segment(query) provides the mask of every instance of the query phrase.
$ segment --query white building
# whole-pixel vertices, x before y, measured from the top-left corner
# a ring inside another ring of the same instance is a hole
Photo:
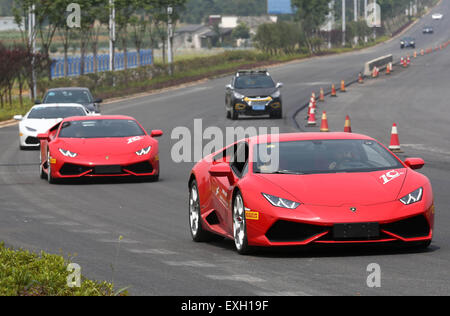
[[[0,17],[0,31],[18,31],[20,30],[19,26],[15,23],[14,18],[15,17]]]

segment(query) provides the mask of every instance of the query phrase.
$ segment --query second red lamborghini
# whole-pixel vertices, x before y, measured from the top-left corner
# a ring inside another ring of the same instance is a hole
[[[54,126],[46,133],[37,135],[41,145],[40,175],[51,183],[58,179],[69,178],[119,176],[125,176],[146,177],[152,180],[158,180],[159,172],[158,142],[155,138],[163,135],[162,131],[155,130],[148,134],[134,118],[126,116],[99,116],[95,117],[69,117]]]

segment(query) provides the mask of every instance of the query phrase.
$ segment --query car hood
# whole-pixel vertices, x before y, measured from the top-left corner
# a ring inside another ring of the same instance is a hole
[[[126,155],[133,154],[138,151],[152,145],[151,137],[147,136],[137,136],[139,137],[111,138],[95,138],[91,139],[73,138],[59,138],[54,142],[52,142],[53,148],[57,147],[66,150],[77,153],[79,157],[103,157],[107,155],[121,156]]]
[[[44,133],[46,132],[52,127],[58,123],[62,121],[62,120],[63,119],[60,118],[56,119],[27,119],[23,121],[20,123],[21,127],[28,127],[34,129],[39,133]]]
[[[243,95],[247,97],[266,97],[271,95],[275,93],[278,89],[275,87],[271,88],[265,88],[245,89],[235,89],[236,92]]]
[[[393,201],[397,199],[404,182],[407,175],[407,169],[398,169],[394,170],[387,170],[365,173],[340,173],[326,174],[304,175],[257,174],[257,176],[280,188],[297,200],[303,204],[321,206],[331,206],[335,207],[349,204],[356,205],[371,205]],[[269,186],[263,185],[266,189]],[[264,193],[270,193],[263,190]]]

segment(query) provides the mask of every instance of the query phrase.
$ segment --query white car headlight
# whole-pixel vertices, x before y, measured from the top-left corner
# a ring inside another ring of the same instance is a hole
[[[298,207],[300,204],[300,203],[292,201],[278,197],[271,195],[263,193],[262,194],[273,206],[290,209],[294,209]]]
[[[272,94],[271,96],[272,98],[276,98],[280,97],[281,93],[278,89],[277,91]]]
[[[408,205],[421,201],[423,193],[423,188],[420,188],[416,190],[407,195],[400,199],[400,200],[403,204]]]
[[[59,150],[61,154],[67,157],[73,158],[77,157],[78,154],[76,153],[70,152],[69,150],[65,150],[60,148]]]
[[[136,152],[136,155],[141,156],[146,155],[150,152],[151,148],[151,146],[144,148]]]
[[[234,92],[234,97],[237,99],[243,99],[245,96],[237,92]]]

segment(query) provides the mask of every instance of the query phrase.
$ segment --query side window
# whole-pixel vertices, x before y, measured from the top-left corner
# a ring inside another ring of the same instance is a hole
[[[235,152],[232,159],[231,166],[231,167],[238,177],[242,177],[245,173],[246,167],[248,163],[249,155],[249,147],[247,143],[246,142],[242,142],[237,144]]]

